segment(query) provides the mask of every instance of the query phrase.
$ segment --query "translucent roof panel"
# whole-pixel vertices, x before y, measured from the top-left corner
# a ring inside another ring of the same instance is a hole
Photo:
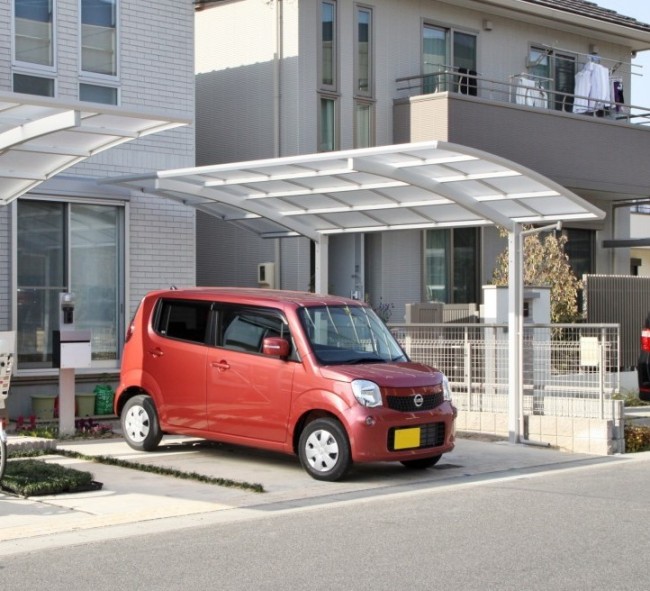
[[[12,93],[14,94],[0,94],[0,205],[7,204],[44,181],[71,166],[93,155],[127,141],[190,123],[187,119],[177,118],[146,112],[129,112],[117,107],[84,103],[65,103],[44,98]]]
[[[454,144],[441,142],[423,142],[208,166],[186,169],[158,171],[136,176],[114,178],[101,181],[120,185],[179,200],[224,219],[245,220],[247,228],[263,236],[303,235],[318,241],[319,235],[349,232],[365,232],[398,229],[495,224],[510,229],[516,222],[545,223],[567,219],[603,219],[604,212],[553,181],[516,163],[485,152]]]

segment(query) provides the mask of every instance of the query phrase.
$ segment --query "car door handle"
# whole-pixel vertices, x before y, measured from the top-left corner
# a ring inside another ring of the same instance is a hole
[[[150,355],[155,358],[157,358],[163,356],[164,354],[163,350],[160,349],[160,348],[156,348],[152,350],[149,350]]]
[[[211,364],[212,366],[220,371],[225,371],[231,368],[229,364],[226,360],[222,360],[218,362],[212,362]]]

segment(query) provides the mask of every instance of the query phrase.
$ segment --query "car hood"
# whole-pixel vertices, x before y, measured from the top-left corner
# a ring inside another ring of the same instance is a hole
[[[381,387],[394,388],[401,388],[429,386],[439,384],[442,380],[442,375],[439,370],[417,363],[409,362],[405,363],[373,363],[367,364],[327,366],[321,368],[321,374],[326,378],[341,381],[350,382],[357,379],[371,380]]]

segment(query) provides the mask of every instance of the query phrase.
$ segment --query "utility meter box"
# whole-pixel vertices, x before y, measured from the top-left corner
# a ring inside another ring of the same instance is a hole
[[[271,262],[267,262],[258,264],[258,285],[260,288],[275,289],[275,264]]]
[[[53,365],[57,368],[87,368],[91,367],[91,331],[87,330],[65,330],[63,331],[54,331],[53,336]]]

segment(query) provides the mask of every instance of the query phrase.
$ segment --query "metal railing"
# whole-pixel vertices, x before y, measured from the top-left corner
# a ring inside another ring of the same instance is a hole
[[[549,415],[561,417],[612,418],[613,408],[611,401],[620,388],[619,359],[620,347],[618,325],[588,324],[555,324],[549,325],[531,324],[524,327],[523,380],[523,415]],[[509,361],[508,324],[389,324],[391,331],[412,360],[436,367],[445,373],[449,380],[454,394],[454,403],[460,410],[508,413],[509,374]]]
[[[605,107],[597,105],[591,98],[546,88],[550,80],[540,79],[539,84],[534,87],[522,86],[518,81],[518,76],[511,76],[508,81],[490,79],[479,74],[460,73],[455,69],[428,74],[403,77],[396,79],[397,90],[399,98],[447,92],[475,96],[485,99],[569,113],[574,113],[574,105],[587,105],[586,110],[581,110],[579,114],[627,123],[650,124],[650,109],[619,102],[612,102]]]

